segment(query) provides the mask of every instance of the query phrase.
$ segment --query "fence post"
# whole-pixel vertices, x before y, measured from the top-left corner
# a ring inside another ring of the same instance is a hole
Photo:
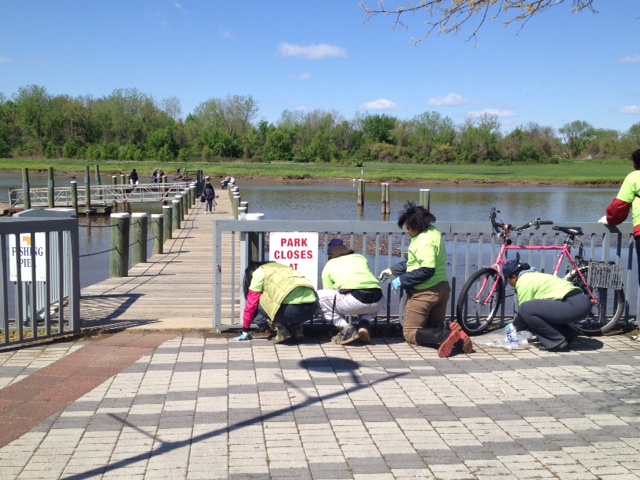
[[[48,167],[48,180],[47,184],[48,190],[48,208],[55,208],[55,189],[54,174],[53,167]]]
[[[148,219],[148,213],[132,213],[132,219],[131,228],[133,236],[132,261],[132,265],[136,265],[139,263],[143,263],[147,261]]]
[[[111,226],[112,224],[111,240],[110,275],[111,278],[122,277],[127,277],[129,260],[130,216],[128,213],[111,214]]]
[[[28,168],[23,168],[22,171],[23,193],[23,197],[24,209],[27,210],[31,209],[30,187],[29,183],[29,179]]]
[[[151,214],[152,228],[152,233],[153,239],[152,246],[153,250],[152,254],[154,255],[163,253],[163,226],[164,214]]]
[[[172,238],[172,230],[173,220],[172,205],[163,205],[163,235],[162,239],[163,243]]]

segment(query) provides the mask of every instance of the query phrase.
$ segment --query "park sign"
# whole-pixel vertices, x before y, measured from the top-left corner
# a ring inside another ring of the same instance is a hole
[[[35,244],[32,243],[32,236],[28,233],[19,235],[19,245],[16,246],[16,235],[9,235],[9,253],[10,275],[10,281],[17,282],[17,266],[20,265],[21,281],[28,282],[32,282],[32,261],[35,261],[36,273],[36,281],[46,281],[47,257],[45,253],[46,235],[43,231],[34,234]]]
[[[270,260],[286,265],[300,272],[312,282],[313,286],[317,289],[318,277],[318,232],[271,232],[269,237],[270,243]]]

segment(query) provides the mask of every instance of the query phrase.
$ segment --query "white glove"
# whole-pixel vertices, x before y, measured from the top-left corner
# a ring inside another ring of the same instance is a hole
[[[389,268],[388,268],[383,271],[380,274],[378,278],[380,282],[386,281],[393,273],[391,269]]]
[[[606,215],[604,216],[598,220],[598,224],[599,223],[607,225],[608,224],[607,220],[607,216]]]

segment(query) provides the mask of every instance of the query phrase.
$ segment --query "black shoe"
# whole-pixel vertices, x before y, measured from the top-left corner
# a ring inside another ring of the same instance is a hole
[[[348,344],[357,340],[360,338],[356,329],[353,325],[348,325],[343,327],[339,333],[332,339],[333,343],[344,345]]]
[[[359,323],[358,327],[358,331],[359,339],[364,343],[371,343],[370,327],[371,325],[369,321],[367,320],[361,320]]]
[[[569,351],[569,342],[567,341],[563,341],[562,343],[554,347],[552,347],[548,348],[541,345],[538,347],[540,351],[557,352],[565,352]]]

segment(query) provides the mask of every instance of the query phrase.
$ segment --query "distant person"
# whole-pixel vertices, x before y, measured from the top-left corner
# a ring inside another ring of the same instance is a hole
[[[411,238],[408,250],[408,259],[382,272],[380,278],[396,275],[392,283],[392,289],[403,288],[408,295],[404,311],[403,335],[408,344],[428,346],[438,349],[438,356],[442,358],[449,357],[457,345],[467,354],[473,352],[473,346],[469,337],[456,322],[446,323],[446,310],[451,291],[446,271],[447,259],[444,238],[438,229],[432,225],[437,218],[422,206],[417,206],[412,202],[406,202],[398,220],[398,226],[405,229]]]
[[[151,178],[151,183],[153,184],[157,184],[158,182],[158,168],[155,168],[153,171]]]
[[[134,186],[138,185],[139,179],[136,169],[133,169],[130,175],[130,183],[133,187]]]
[[[324,319],[333,323],[341,331],[332,339],[334,343],[345,345],[358,340],[368,343],[370,339],[371,320],[375,317],[384,304],[384,300],[380,283],[369,267],[367,258],[346,247],[341,239],[335,238],[328,243],[328,260],[322,272],[322,289],[318,291],[319,303]],[[357,327],[346,320],[345,316],[359,316],[359,323]]]
[[[640,282],[640,181],[640,148],[632,153],[631,159],[634,167],[634,171],[628,174],[625,178],[616,197],[606,209],[606,215],[601,218],[598,222],[610,225],[618,225],[625,221],[631,212],[632,216],[634,241],[638,266],[639,284]]]
[[[204,197],[205,195],[206,208],[205,213],[208,214],[212,213],[215,205],[215,191],[210,181],[211,180],[207,180],[203,192]]]
[[[246,304],[243,315],[243,330],[241,335],[234,339],[238,341],[251,340],[250,330],[252,323],[259,313],[267,317],[270,330],[276,334],[271,340],[275,345],[293,339],[300,340],[304,337],[302,323],[312,319],[318,308],[316,293],[312,283],[301,273],[287,266],[274,262],[251,262],[246,269],[243,284],[243,288]]]
[[[508,284],[515,288],[518,297],[519,309],[513,323],[517,331],[528,330],[538,337],[541,350],[554,351],[563,351],[568,350],[571,342],[579,334],[570,324],[583,320],[589,315],[591,308],[590,298],[582,290],[565,279],[549,274],[538,272],[527,263],[521,263],[515,259],[507,262],[503,268],[503,275]]]

